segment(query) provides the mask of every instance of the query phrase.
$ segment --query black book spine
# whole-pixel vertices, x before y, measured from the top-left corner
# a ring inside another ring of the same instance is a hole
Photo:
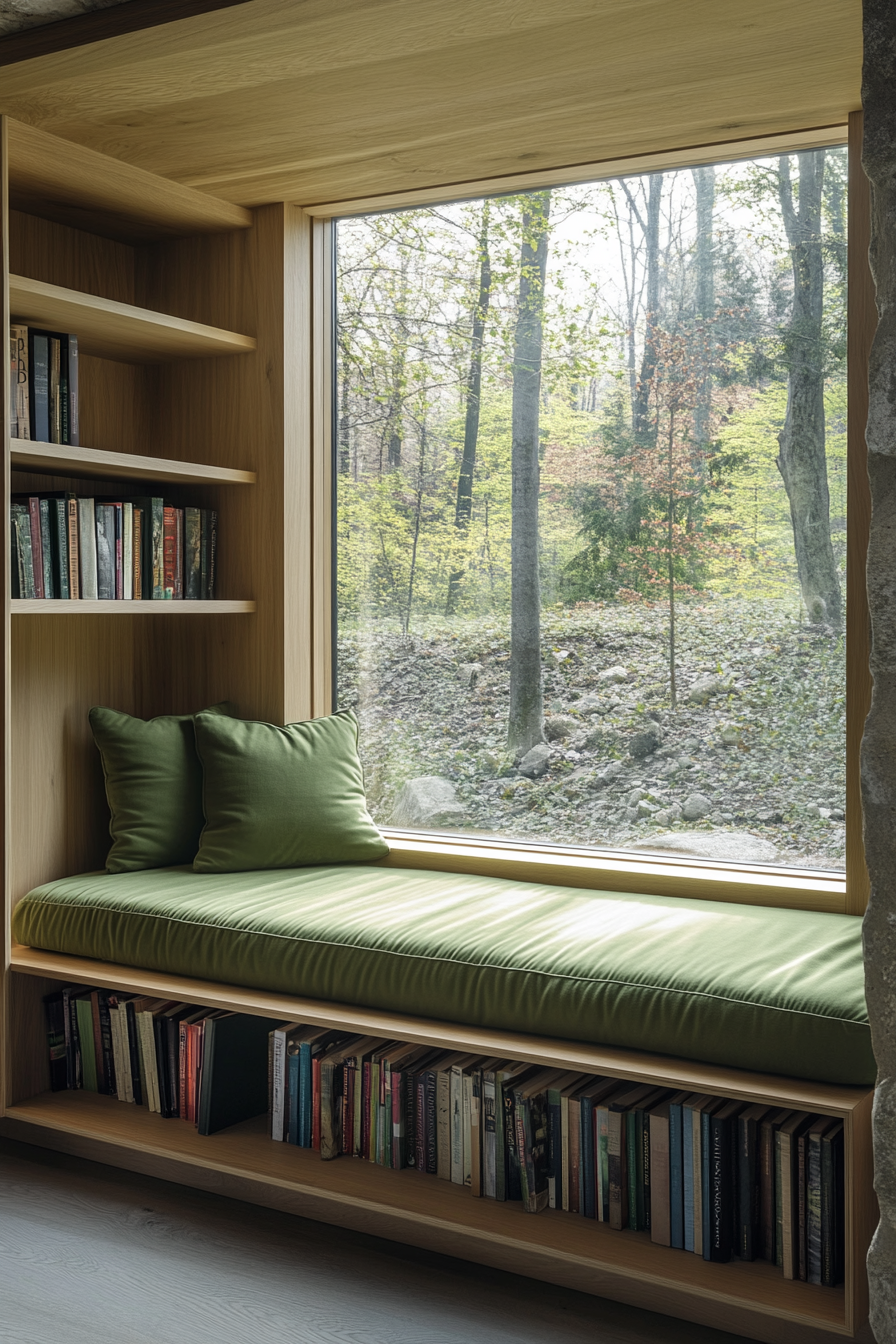
[[[69,337],[63,334],[60,338],[60,369],[59,374],[60,424],[61,429],[60,442],[65,445],[71,443],[69,380],[69,358],[68,353]]]
[[[643,1199],[643,1212],[639,1207],[639,1217],[641,1221],[641,1226],[647,1231],[651,1230],[650,1171],[650,1148],[649,1113],[641,1109],[637,1112],[640,1135],[640,1187]]]
[[[504,1137],[506,1172],[506,1200],[522,1200],[520,1168],[520,1157],[517,1140],[512,1086],[502,1088],[502,1097],[504,1120]]]
[[[757,1200],[756,1181],[756,1153],[755,1149],[756,1129],[755,1121],[748,1120],[743,1117],[737,1117],[737,1239],[736,1243],[738,1257],[752,1261],[755,1257],[756,1207]]]
[[[711,1115],[710,1120],[710,1260],[725,1263],[731,1259],[732,1201],[731,1177],[730,1128],[726,1120]]]
[[[170,1110],[168,1098],[167,1040],[165,1019],[153,1017],[153,1029],[156,1057],[157,1081],[159,1091],[160,1113],[163,1118],[170,1118]]]
[[[68,533],[66,503],[65,499],[55,499],[50,501],[51,515],[50,521],[54,592],[56,597],[63,599],[70,599],[68,543]]]
[[[65,1020],[65,1013],[62,993],[58,992],[44,997],[47,1019],[47,1033],[51,1090],[55,1092],[67,1089],[67,1062]]]
[[[128,1036],[128,1044],[133,1093],[135,1105],[143,1105],[142,1072],[140,1066],[140,1059],[135,1008],[132,1001],[127,1001],[126,1006],[126,1012]]]
[[[114,1053],[112,1041],[112,1028],[108,998],[108,992],[100,990],[98,994],[98,1009],[100,1024],[100,1031],[103,1059],[103,1071],[108,1095],[117,1096],[117,1082],[114,1063]]]
[[[426,1174],[437,1175],[438,1167],[438,1134],[437,1111],[437,1074],[431,1070],[425,1073],[425,1107],[424,1126]]]
[[[49,341],[46,333],[29,329],[30,413],[33,441],[50,442],[49,411]]]
[[[179,1022],[173,1018],[165,1019],[167,1029],[166,1052],[169,1114],[172,1119],[179,1116],[179,1101],[180,1097],[179,1078],[180,1049],[179,1044]]]

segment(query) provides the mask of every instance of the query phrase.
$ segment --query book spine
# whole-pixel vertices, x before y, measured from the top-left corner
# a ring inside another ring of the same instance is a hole
[[[797,1277],[798,1245],[796,1245],[795,1226],[794,1152],[792,1136],[788,1134],[779,1134],[779,1142],[780,1186],[779,1190],[780,1218],[781,1268],[785,1279],[791,1280]]]
[[[163,558],[163,600],[173,600],[175,592],[176,546],[176,510],[171,507],[165,507],[164,511]]]
[[[97,1081],[94,1048],[92,1013],[91,1003],[89,997],[79,997],[75,1002],[82,1062],[82,1086],[86,1091],[97,1092]]]
[[[29,329],[30,417],[33,439],[42,442],[50,442],[49,406],[49,356],[48,339],[46,334]]]
[[[47,1040],[50,1074],[51,1092],[66,1090],[67,1084],[66,1037],[62,993],[49,994],[44,998],[47,1020]]]
[[[450,1115],[450,1175],[452,1183],[464,1185],[464,1129],[464,1076],[460,1068],[454,1067],[451,1071],[449,1077],[450,1093],[449,1097]]]
[[[692,1108],[682,1107],[682,1160],[684,1235],[684,1250],[694,1253],[695,1237],[694,1194],[693,1135]]]
[[[504,1144],[506,1177],[505,1198],[509,1201],[516,1201],[522,1199],[522,1190],[520,1168],[521,1155],[518,1148],[512,1087],[501,1084],[501,1092],[503,1103]]]
[[[143,539],[143,527],[144,511],[136,506],[133,511],[133,585],[132,596],[133,600],[142,600],[144,596]]]
[[[20,595],[24,598],[34,598],[35,594],[34,569],[32,556],[30,513],[23,505],[13,505],[12,512],[15,522],[17,558],[17,565]]]
[[[806,1193],[806,1230],[808,1283],[820,1285],[822,1280],[821,1209],[822,1196],[821,1185],[821,1136],[812,1132],[808,1137],[808,1147]]]
[[[80,442],[79,407],[79,349],[77,334],[71,333],[67,337],[68,387],[69,423],[69,443],[74,446],[79,446]]]
[[[775,1263],[775,1184],[774,1161],[774,1129],[772,1123],[767,1120],[761,1123],[759,1131],[758,1155],[760,1202],[760,1240],[759,1253],[762,1259],[771,1263]]]
[[[189,1029],[186,1023],[182,1021],[178,1025],[178,1114],[181,1119],[185,1121],[188,1119],[187,1082],[188,1060],[187,1042]]]
[[[123,521],[123,505],[115,504],[111,507],[114,525],[114,595],[116,600],[123,600],[125,596],[124,588]]]
[[[610,1226],[615,1230],[620,1230],[627,1224],[626,1192],[625,1152],[624,1133],[624,1117],[620,1112],[611,1110],[608,1114],[608,1173]]]
[[[806,1283],[808,1276],[807,1234],[807,1137],[804,1133],[799,1138],[793,1151],[794,1215],[796,1224],[794,1234],[794,1277]]]
[[[582,1098],[580,1105],[580,1160],[582,1167],[582,1176],[584,1203],[583,1213],[586,1218],[596,1219],[594,1154],[593,1101],[589,1098]]]
[[[152,585],[151,597],[155,600],[165,600],[165,561],[164,556],[165,534],[165,512],[162,498],[153,497],[151,505],[152,509],[152,519],[143,521],[151,523],[150,540],[152,563],[151,567]]]
[[[106,1081],[107,1095],[117,1096],[117,1082],[113,1044],[111,1013],[108,991],[98,991],[98,1012],[100,1024],[101,1046],[103,1057],[103,1071]]]
[[[78,511],[78,504],[75,496],[67,496],[66,502],[67,544],[69,587],[69,595],[71,599],[77,600],[81,597],[80,582],[79,524]]]
[[[485,1072],[482,1077],[483,1135],[483,1196],[489,1198],[496,1199],[496,1114],[494,1073]]]
[[[48,341],[49,361],[49,405],[50,441],[56,444],[62,444],[62,424],[60,386],[61,360],[61,343],[58,337],[51,336]]]
[[[421,1073],[415,1076],[415,1167],[419,1174],[425,1174],[427,1170],[426,1131],[426,1073]]]
[[[367,1060],[362,1062],[361,1071],[361,1101],[359,1115],[360,1138],[357,1155],[364,1160],[370,1160],[373,1148],[371,1128],[372,1063]]]
[[[201,509],[188,507],[184,511],[185,545],[185,587],[184,596],[186,600],[198,600],[202,597],[201,582]]]
[[[67,502],[62,499],[54,499],[52,503],[51,529],[53,537],[54,586],[58,597],[66,600],[70,599],[68,541]]]
[[[472,1188],[472,1153],[473,1149],[472,1130],[472,1100],[473,1078],[471,1073],[460,1073],[461,1110],[461,1183],[468,1188]]]
[[[561,1104],[559,1091],[552,1089],[548,1094],[549,1121],[548,1140],[549,1144],[548,1161],[548,1207],[554,1209],[562,1206],[562,1143]],[[598,1218],[600,1216],[600,1200],[598,1194],[597,1203]],[[596,1173],[599,1167],[596,1161]]]
[[[10,598],[15,599],[22,597],[24,584],[18,538],[18,521],[14,505],[10,510]]]
[[[60,339],[60,388],[59,392],[61,429],[60,438],[60,443],[67,445],[71,443],[69,383],[69,361],[68,336],[64,335]]]
[[[287,1057],[287,1082],[288,1112],[286,1130],[286,1141],[295,1146],[299,1146],[300,1126],[300,1053],[289,1053]]]
[[[730,1133],[727,1121],[711,1115],[710,1120],[710,1196],[711,1260],[720,1263],[728,1262],[731,1257],[731,1234],[732,1228],[730,1174]]]
[[[424,1123],[425,1155],[426,1161],[425,1170],[426,1174],[438,1175],[438,1124],[437,1101],[437,1074],[431,1070],[425,1074],[425,1104]]]
[[[405,1128],[406,1112],[406,1077],[403,1071],[390,1071],[390,1121],[391,1143],[391,1165],[393,1169],[403,1169],[406,1164],[406,1132]]]
[[[28,503],[31,539],[31,551],[34,587],[34,596],[42,600],[45,596],[44,585],[44,570],[40,518],[40,502],[38,498],[31,496]]]
[[[651,1150],[651,1240],[656,1244],[667,1246],[671,1245],[670,1204],[669,1127],[667,1118],[663,1115],[650,1115],[648,1120]]]
[[[43,499],[38,501],[41,542],[42,574],[44,597],[51,600],[57,596],[54,580],[53,553],[51,534],[50,515],[50,501]]]
[[[155,1041],[157,1073],[161,1115],[165,1118],[171,1118],[170,1097],[168,1083],[167,1054],[167,1021],[160,1017],[153,1017],[153,1030]]]
[[[216,578],[218,533],[217,510],[209,510],[209,547],[208,570],[208,591],[207,595],[209,600],[214,600],[216,592]]]
[[[599,1188],[600,1202],[598,1208],[598,1216],[600,1220],[609,1223],[610,1216],[609,1207],[609,1166],[608,1143],[609,1112],[606,1106],[600,1106],[597,1113],[597,1127],[599,1150]],[[649,1126],[648,1128],[648,1143],[649,1141]]]
[[[505,1125],[505,1114],[502,1075],[496,1072],[495,1077],[495,1199],[500,1202],[508,1200],[508,1179]]]
[[[477,1069],[472,1073],[471,1116],[471,1193],[476,1197],[481,1197],[485,1194],[483,1182],[483,1138],[482,1071]]]
[[[92,991],[90,998],[92,1022],[95,1066],[97,1083],[97,1091],[101,1094],[107,1094],[107,1084],[105,1072],[101,1022],[99,1008],[99,991]]]
[[[283,1142],[284,1126],[284,1092],[286,1061],[286,1048],[285,1033],[279,1029],[273,1032],[271,1138],[275,1141]]]
[[[754,1147],[755,1135],[755,1123],[743,1117],[737,1119],[737,1256],[747,1261],[755,1259],[754,1242],[754,1217],[755,1153]]]
[[[126,1069],[122,1039],[121,1020],[117,1000],[111,997],[109,1003],[110,1020],[116,1087],[116,1095],[119,1101],[124,1103],[127,1099]]]
[[[402,1076],[402,1089],[404,1097],[404,1116],[405,1126],[403,1155],[404,1153],[404,1164],[409,1168],[416,1168],[417,1157],[416,1140],[416,1084],[413,1074],[404,1072]]]
[[[143,1092],[141,1082],[140,1062],[137,1037],[135,1011],[132,1001],[128,1001],[124,1006],[124,1016],[127,1032],[131,1086],[131,1094],[129,1099],[138,1105],[143,1105]]]
[[[177,508],[175,512],[175,546],[174,587],[173,596],[175,600],[183,600],[184,594],[184,510]]]
[[[83,600],[96,600],[98,596],[97,583],[96,516],[95,509],[95,501],[90,498],[79,498],[77,502],[78,512],[78,537],[80,560],[80,592]]]
[[[527,1127],[526,1120],[527,1102],[518,1091],[513,1096],[512,1122],[514,1130],[514,1143],[519,1156],[520,1174],[520,1194],[524,1211],[535,1213],[534,1171],[530,1172],[527,1163]]]
[[[299,1105],[300,1124],[299,1146],[306,1148],[313,1148],[314,1110],[314,1086],[311,1044],[303,1041],[300,1052]]]
[[[73,997],[74,991],[71,987],[63,988],[63,1008],[66,1045],[67,1075],[67,1089],[77,1090],[81,1085],[80,1057],[76,1015],[73,1005]]]
[[[702,1162],[702,1115],[696,1108],[692,1113],[693,1143],[694,1227],[694,1253],[700,1257],[703,1253],[703,1199]]]
[[[637,1111],[633,1110],[623,1115],[626,1162],[628,1217],[627,1227],[632,1230],[638,1231],[643,1230],[644,1223],[643,1214],[643,1186],[640,1191],[641,1199],[639,1208],[638,1152],[639,1142],[637,1131]]]
[[[334,1109],[337,1101],[336,1080],[336,1067],[332,1061],[322,1061],[320,1067],[320,1095],[319,1114],[320,1136],[320,1152],[321,1160],[332,1160],[339,1155],[339,1147],[338,1120]]]
[[[438,1131],[437,1154],[437,1174],[440,1179],[451,1180],[451,1144],[450,1121],[450,1074],[443,1069],[437,1073],[437,1121]]]
[[[669,1119],[670,1200],[670,1231],[672,1248],[684,1249],[683,1163],[683,1139],[682,1106],[680,1102],[670,1104]]]
[[[349,1156],[353,1155],[354,1147],[354,1122],[355,1110],[354,1103],[355,1075],[354,1060],[346,1059],[343,1065],[342,1086],[342,1150],[345,1155]]]
[[[24,440],[31,440],[31,419],[30,415],[28,329],[22,325],[13,325],[10,329],[11,355],[11,373],[10,428],[12,436]]]

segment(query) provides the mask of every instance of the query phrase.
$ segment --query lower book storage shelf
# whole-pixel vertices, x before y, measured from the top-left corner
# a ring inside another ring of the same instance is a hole
[[[0,1134],[502,1269],[777,1344],[817,1344],[835,1337],[869,1341],[864,1258],[877,1215],[871,1181],[870,1118],[871,1091],[750,1073],[637,1053],[522,1036],[271,994],[17,948],[13,954],[11,1033],[13,1084]],[[701,1256],[653,1242],[649,1233],[613,1229],[606,1223],[559,1210],[526,1213],[520,1203],[473,1196],[469,1187],[411,1169],[395,1169],[347,1155],[325,1162],[314,1149],[271,1140],[269,1115],[200,1136],[194,1124],[87,1090],[42,1091],[46,1054],[40,997],[63,979],[144,991],[220,1009],[357,1030],[612,1075],[822,1113],[842,1121],[844,1143],[845,1275],[837,1288],[784,1278],[781,1269],[761,1259],[706,1262]]]
[[[760,1261],[716,1264],[651,1243],[648,1233],[612,1232],[606,1225],[550,1209],[532,1217],[516,1206],[474,1197],[463,1187],[409,1170],[393,1171],[348,1156],[324,1163],[314,1151],[270,1141],[267,1117],[262,1116],[202,1138],[193,1127],[91,1092],[44,1093],[7,1110],[7,1118],[201,1166],[232,1176],[262,1181],[329,1207],[325,1219],[381,1234],[384,1219],[408,1224],[403,1239],[417,1241],[426,1228],[461,1239],[470,1258],[478,1261],[491,1243],[505,1269],[532,1255],[556,1262],[558,1280],[567,1281],[560,1267],[565,1264],[581,1289],[593,1275],[598,1286],[602,1271],[637,1281],[636,1299],[643,1301],[645,1288],[687,1292],[717,1304],[739,1302],[744,1309],[764,1309],[791,1323],[844,1332],[844,1291],[784,1280],[774,1266]]]

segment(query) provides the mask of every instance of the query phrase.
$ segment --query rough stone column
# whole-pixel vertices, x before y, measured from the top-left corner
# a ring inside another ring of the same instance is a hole
[[[866,855],[871,883],[871,897],[864,924],[867,999],[879,1075],[874,1110],[875,1181],[882,1217],[867,1260],[871,1290],[871,1322],[878,1344],[896,1344],[896,5],[893,0],[865,0],[863,89],[864,127],[863,165],[871,184],[871,267],[875,282],[879,322],[871,353],[867,437],[872,498],[872,519],[867,574],[872,633],[873,697],[862,746],[862,781]]]

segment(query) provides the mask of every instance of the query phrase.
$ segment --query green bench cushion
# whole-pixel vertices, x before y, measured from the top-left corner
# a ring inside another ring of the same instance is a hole
[[[860,919],[856,917],[557,887],[484,877],[352,865],[203,875],[186,868],[73,877],[38,887],[17,906],[13,933],[25,945],[171,973],[460,1023],[648,1051],[821,1081],[871,1085],[876,1077],[864,996]]]

